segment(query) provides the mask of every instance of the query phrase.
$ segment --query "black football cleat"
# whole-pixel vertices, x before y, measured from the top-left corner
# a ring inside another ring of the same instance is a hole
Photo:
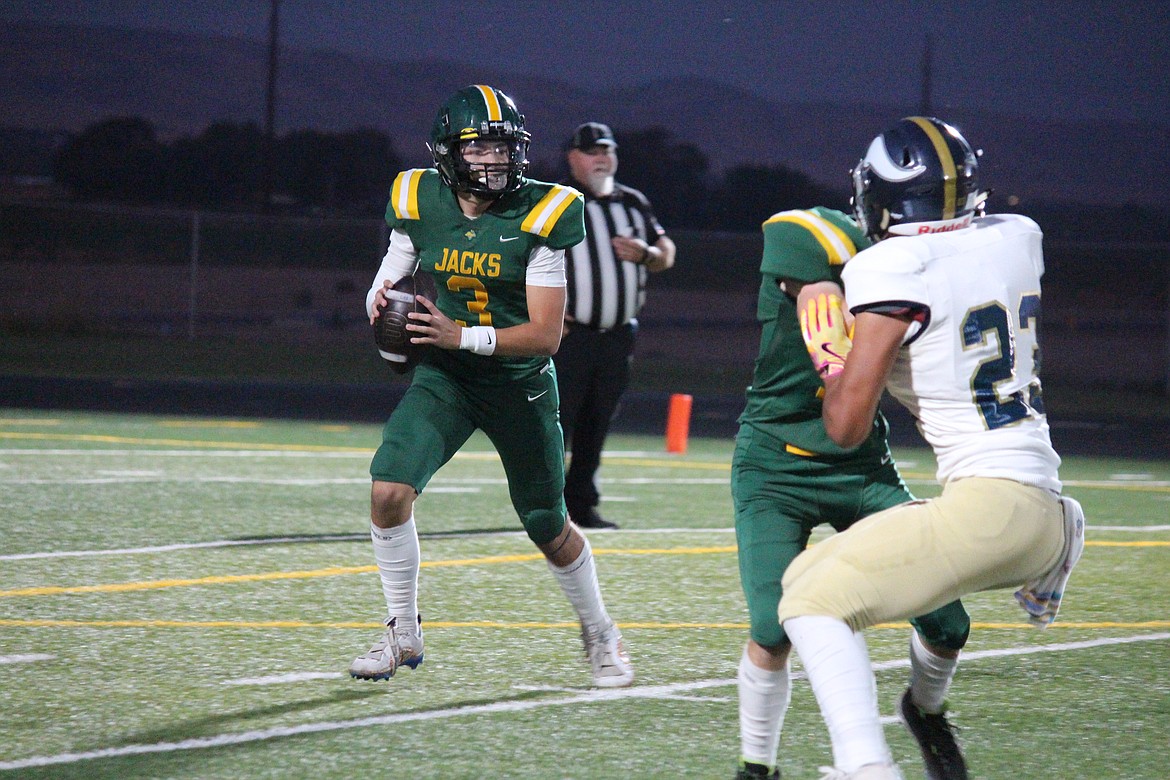
[[[570,513],[570,518],[579,528],[600,529],[617,529],[618,525],[601,517],[594,509],[590,508],[584,512],[579,514]]]
[[[900,701],[899,710],[901,719],[920,747],[928,780],[968,780],[967,766],[953,730],[944,713],[935,714],[923,712],[911,699],[911,692],[908,688]]]
[[[780,780],[780,772],[779,768],[774,769],[769,772],[768,767],[762,764],[741,761],[734,780]]]

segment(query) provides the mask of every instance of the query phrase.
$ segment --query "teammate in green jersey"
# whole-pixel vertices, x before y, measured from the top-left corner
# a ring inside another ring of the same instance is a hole
[[[437,470],[451,458],[477,429],[484,431],[498,451],[507,476],[511,501],[529,537],[545,555],[550,569],[578,615],[595,685],[614,688],[631,684],[634,674],[620,633],[604,607],[589,541],[566,517],[563,499],[564,456],[553,355],[559,345],[566,300],[565,250],[584,239],[583,198],[576,189],[525,179],[529,135],[512,99],[494,87],[475,85],[459,90],[440,107],[429,140],[436,168],[403,171],[395,179],[385,219],[391,229],[389,248],[366,299],[371,322],[394,282],[416,271],[432,275],[438,292],[435,302],[424,301],[428,313],[412,314],[413,343],[429,345],[404,396],[384,426],[383,441],[372,459],[371,537],[388,613],[385,634],[349,666],[352,677],[372,680],[389,679],[401,665],[414,669],[423,661],[423,637],[417,607],[417,584],[420,556],[413,504]]]
[[[865,442],[853,449],[841,449],[827,435],[820,415],[823,386],[808,357],[797,315],[796,298],[801,289],[841,292],[840,281],[843,264],[870,243],[851,218],[836,210],[818,208],[780,212],[763,223],[764,245],[757,316],[762,326],[761,341],[734,450],[731,481],[741,581],[750,615],[750,635],[737,670],[742,754],[737,778],[779,777],[776,761],[780,735],[790,696],[788,661],[791,646],[777,618],[782,576],[789,563],[806,547],[812,530],[823,522],[840,532],[864,516],[913,499],[895,467],[888,445],[886,421],[879,413]],[[929,615],[911,621],[917,630],[911,637],[911,686],[916,703],[938,713],[969,632],[969,617],[958,600]],[[938,726],[949,733],[944,719]]]

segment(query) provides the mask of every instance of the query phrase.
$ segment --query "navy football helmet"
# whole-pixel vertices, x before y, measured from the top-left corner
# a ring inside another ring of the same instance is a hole
[[[860,227],[870,238],[878,240],[892,233],[902,235],[956,230],[967,226],[980,209],[984,199],[978,187],[978,155],[958,130],[937,118],[914,116],[903,119],[873,139],[865,155],[851,171],[854,213]]]
[[[455,190],[469,192],[488,198],[519,189],[528,166],[527,154],[531,135],[524,129],[525,120],[510,97],[498,89],[484,85],[472,85],[459,90],[440,107],[431,131],[431,142],[428,146],[444,183]],[[508,161],[504,163],[467,163],[462,154],[463,144],[475,140],[504,142],[508,149]]]

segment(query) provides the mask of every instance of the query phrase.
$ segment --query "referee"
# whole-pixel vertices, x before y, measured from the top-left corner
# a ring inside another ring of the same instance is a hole
[[[590,121],[576,128],[566,153],[571,177],[566,183],[584,192],[585,199],[586,239],[566,253],[568,298],[563,339],[554,358],[559,388],[561,421],[571,459],[566,473],[565,502],[572,522],[583,528],[617,528],[616,524],[601,517],[597,510],[600,497],[596,478],[608,429],[629,382],[638,314],[645,299],[648,274],[664,271],[674,264],[675,246],[655,217],[649,200],[640,192],[614,181],[618,162],[616,141],[608,125]]]

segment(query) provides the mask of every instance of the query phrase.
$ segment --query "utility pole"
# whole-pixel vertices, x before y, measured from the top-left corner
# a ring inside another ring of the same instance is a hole
[[[925,47],[922,59],[922,78],[920,104],[919,112],[923,116],[933,116],[932,101],[931,102],[932,84],[933,48],[932,37],[928,34],[926,38]]]
[[[274,183],[275,135],[276,86],[278,67],[279,33],[279,0],[271,0],[269,29],[268,73],[267,77],[266,106],[262,156],[262,210],[266,213],[270,211],[272,206]]]

